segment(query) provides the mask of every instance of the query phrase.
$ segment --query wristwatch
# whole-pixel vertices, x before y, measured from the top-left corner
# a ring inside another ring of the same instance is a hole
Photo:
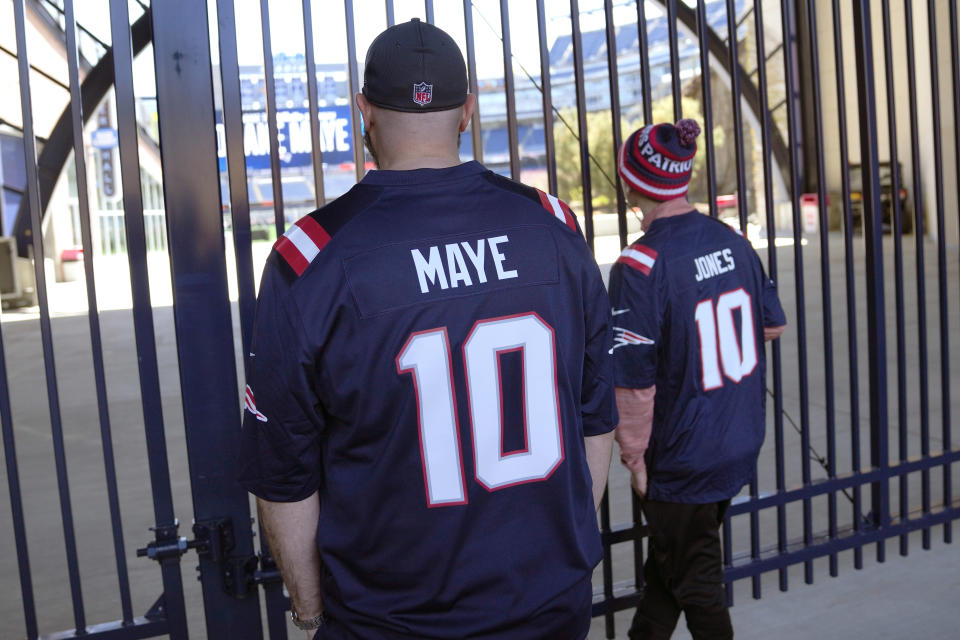
[[[296,611],[296,610],[291,609],[291,618],[294,625],[299,629],[305,631],[316,630],[325,624],[325,618],[322,612],[313,618],[306,620],[301,619]]]

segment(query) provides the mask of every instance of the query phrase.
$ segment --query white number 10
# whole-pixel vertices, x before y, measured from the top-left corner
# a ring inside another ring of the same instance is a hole
[[[523,483],[546,480],[564,459],[556,377],[556,358],[553,329],[535,313],[478,321],[464,342],[463,349],[476,481],[491,491]],[[412,373],[417,397],[420,443],[428,506],[445,506],[467,503],[449,341],[445,327],[412,334],[396,358],[399,374]],[[522,354],[524,418],[526,448],[504,455],[502,406],[504,390],[501,385],[500,353],[518,350]]]
[[[722,364],[723,374],[734,383],[738,383],[753,372],[758,362],[754,317],[751,297],[742,287],[722,294],[717,299],[715,312],[713,300],[703,300],[696,306],[695,317],[699,332],[703,390],[707,391],[722,387],[723,381],[720,369]],[[740,309],[740,335],[738,340],[733,314],[735,309]]]

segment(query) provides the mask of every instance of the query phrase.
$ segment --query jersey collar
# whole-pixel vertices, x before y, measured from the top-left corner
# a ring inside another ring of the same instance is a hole
[[[401,171],[389,170],[370,170],[362,180],[360,184],[371,185],[413,185],[457,180],[487,171],[483,165],[475,161],[469,161],[455,166],[438,169],[427,168]]]

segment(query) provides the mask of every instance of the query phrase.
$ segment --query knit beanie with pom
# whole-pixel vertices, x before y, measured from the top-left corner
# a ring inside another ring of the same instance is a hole
[[[667,123],[648,125],[632,133],[621,147],[618,157],[618,171],[625,184],[631,189],[653,200],[662,202],[686,195],[692,174],[693,160],[697,150],[696,139],[700,132],[698,123],[691,119],[682,119],[674,125]]]

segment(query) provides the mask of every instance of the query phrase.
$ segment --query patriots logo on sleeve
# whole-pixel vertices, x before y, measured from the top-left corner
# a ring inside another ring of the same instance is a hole
[[[611,355],[616,348],[634,345],[650,345],[655,344],[654,340],[648,338],[622,327],[613,327],[614,333],[614,346],[608,351]]]
[[[246,385],[245,392],[245,409],[253,414],[256,418],[258,420],[262,422],[267,422],[268,418],[256,408],[254,395],[249,385]]]

